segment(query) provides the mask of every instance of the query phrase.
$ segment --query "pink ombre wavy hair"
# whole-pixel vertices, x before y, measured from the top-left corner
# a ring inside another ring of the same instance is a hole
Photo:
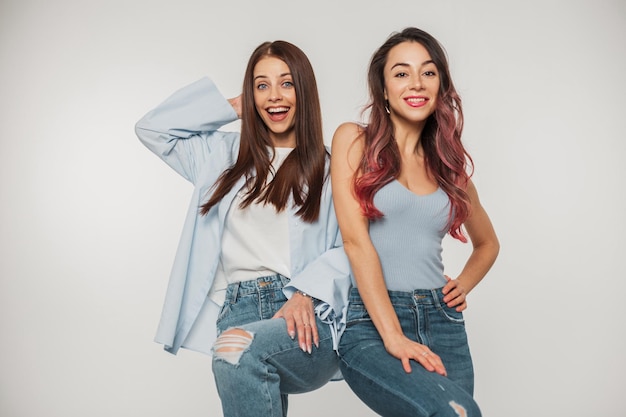
[[[384,215],[374,206],[373,199],[377,191],[399,175],[401,162],[400,153],[393,136],[393,126],[385,108],[386,102],[384,94],[385,86],[384,69],[390,49],[403,42],[417,42],[424,46],[429,53],[439,72],[440,80],[440,88],[435,112],[428,118],[420,139],[424,150],[427,167],[434,176],[439,186],[448,194],[451,204],[447,228],[451,236],[464,242],[468,242],[461,227],[470,214],[471,204],[466,190],[473,171],[473,161],[461,142],[463,123],[463,116],[461,100],[453,85],[445,52],[439,42],[429,34],[417,28],[407,28],[402,31],[394,34],[372,55],[368,75],[370,102],[363,111],[370,110],[369,121],[364,128],[365,151],[362,158],[360,168],[361,175],[355,178],[354,189],[364,215],[371,220],[379,219]]]

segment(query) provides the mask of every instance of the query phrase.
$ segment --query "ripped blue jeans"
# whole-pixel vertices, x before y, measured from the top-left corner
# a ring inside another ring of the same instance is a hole
[[[350,294],[346,329],[341,338],[339,348],[341,360],[340,367],[345,380],[356,395],[375,412],[385,417],[424,417],[428,416],[447,417],[478,417],[482,414],[472,397],[474,373],[464,323],[463,315],[445,305],[441,289],[425,290],[416,290],[412,292],[389,291],[389,296],[405,336],[417,342],[428,346],[432,351],[440,356],[447,372],[447,377],[428,371],[419,362],[411,361],[412,373],[406,373],[399,360],[388,353],[378,332],[372,321],[356,288],[352,288]]]
[[[293,341],[288,334],[284,319],[271,319],[287,300],[281,289],[290,279],[276,275],[229,285],[225,302],[217,321],[218,339],[214,346],[212,366],[218,392],[221,400],[224,417],[283,417],[287,415],[287,395],[308,392],[323,386],[337,373],[339,361],[333,345],[329,326],[316,319],[320,341],[318,349],[313,345],[311,354],[301,351],[296,337]],[[228,329],[241,329],[240,335],[224,334]],[[220,347],[227,347],[227,352],[220,351]]]

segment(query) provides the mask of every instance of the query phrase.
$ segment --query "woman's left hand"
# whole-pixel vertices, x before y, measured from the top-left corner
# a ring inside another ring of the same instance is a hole
[[[447,276],[444,277],[448,280],[447,284],[443,287],[442,291],[444,295],[443,301],[445,302],[448,307],[452,308],[456,307],[456,311],[460,312],[464,311],[467,307],[467,298],[466,300],[467,293],[466,289],[463,287],[462,283],[457,280],[459,279],[452,279]]]
[[[312,298],[297,291],[276,313],[272,318],[282,318],[286,321],[288,333],[293,340],[297,335],[300,348],[305,352],[312,353],[312,344],[319,348],[319,337],[314,310]]]

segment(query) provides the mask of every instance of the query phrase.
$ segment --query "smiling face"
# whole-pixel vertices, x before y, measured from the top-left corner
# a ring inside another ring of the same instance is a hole
[[[384,68],[385,98],[388,102],[391,119],[395,122],[404,121],[423,125],[431,114],[435,111],[440,85],[439,73],[426,48],[417,42],[403,42],[393,47],[389,52]]]
[[[295,88],[290,70],[285,62],[275,57],[269,56],[258,61],[253,70],[253,77],[254,99],[256,110],[269,130],[270,137],[275,147],[295,147],[296,143],[295,134],[296,94]]]

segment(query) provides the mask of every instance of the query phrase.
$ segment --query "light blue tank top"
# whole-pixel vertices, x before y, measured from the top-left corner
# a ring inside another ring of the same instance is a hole
[[[379,256],[387,288],[396,291],[411,291],[417,289],[432,289],[442,287],[446,282],[442,260],[442,241],[447,231],[447,225],[450,208],[450,202],[446,193],[440,188],[431,194],[420,196],[410,191],[395,179],[379,190],[374,197],[374,205],[385,215],[382,219],[371,221],[369,227],[370,236]]]

